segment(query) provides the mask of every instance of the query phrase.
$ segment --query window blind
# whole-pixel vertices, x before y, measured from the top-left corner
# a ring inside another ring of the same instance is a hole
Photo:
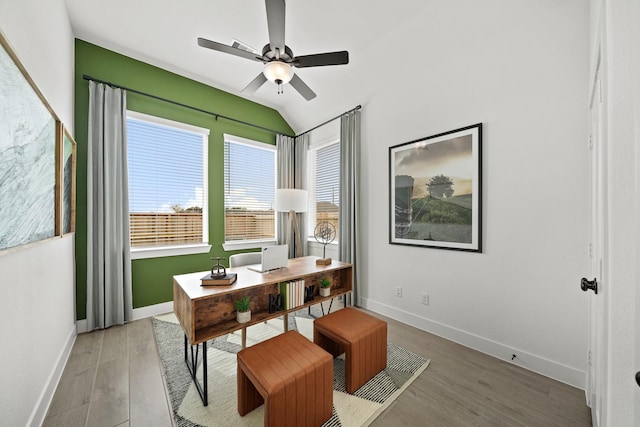
[[[315,149],[310,150],[309,157],[310,166],[309,169],[310,176],[308,181],[313,187],[310,191],[310,203],[308,215],[309,227],[309,232],[312,236],[316,225],[324,221],[328,221],[336,227],[336,241],[338,240],[339,232],[339,211],[340,189],[339,183],[340,179],[340,146],[338,142]]]
[[[275,217],[274,212],[275,190],[275,147],[260,143],[250,144],[239,142],[225,136],[224,155],[224,177],[225,229],[225,242],[260,240],[275,239]]]
[[[132,247],[181,245],[207,242],[207,238],[203,224],[203,211],[206,212],[205,156],[207,143],[207,135],[136,118],[128,117],[127,123],[130,227]]]

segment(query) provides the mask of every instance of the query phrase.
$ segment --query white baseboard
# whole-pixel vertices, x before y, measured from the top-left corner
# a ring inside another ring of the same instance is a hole
[[[76,331],[78,334],[83,333],[88,331],[87,328],[87,321],[86,319],[76,320]]]
[[[173,301],[157,304],[150,306],[141,307],[133,310],[133,316],[132,321],[167,313],[173,311]],[[82,333],[87,332],[87,323],[86,319],[76,320],[76,329],[77,333]]]
[[[61,377],[68,360],[77,335],[76,331],[76,327],[72,327],[69,332],[67,339],[55,363],[54,368],[50,374],[27,423],[28,426],[40,427],[43,423]]]
[[[133,310],[133,321],[137,320],[158,315],[167,313],[173,311],[173,301],[167,302],[139,308]]]
[[[362,307],[391,318],[465,346],[551,378],[584,390],[586,383],[586,372],[563,364],[474,334],[434,321],[425,318],[367,298],[359,298]],[[510,360],[513,354],[518,355],[514,361]]]
[[[373,300],[360,297],[360,303],[362,307],[423,330],[484,353],[562,382],[584,390],[586,385],[586,372],[563,364],[468,332],[434,321],[416,315]],[[133,320],[136,320],[162,314],[173,311],[173,301],[139,308],[133,310]],[[86,319],[77,321],[77,333],[86,332]],[[517,353],[517,358],[512,361],[510,356]]]

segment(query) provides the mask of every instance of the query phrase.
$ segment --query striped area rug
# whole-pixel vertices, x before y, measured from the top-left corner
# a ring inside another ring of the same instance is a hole
[[[209,406],[203,406],[184,362],[183,333],[174,313],[153,318],[154,329],[176,424],[180,427],[213,426],[263,426],[263,405],[241,418],[237,412],[236,379],[236,354],[241,348],[241,331],[208,341]],[[367,426],[428,367],[429,361],[411,352],[389,343],[387,368],[364,385],[353,394],[347,393],[344,378],[345,365],[342,356],[334,360],[334,408],[332,417],[325,423],[324,427],[336,427]],[[247,329],[247,346],[251,345],[282,333],[284,329],[282,319],[275,319],[252,326]],[[311,340],[313,336],[313,319],[305,311],[289,316],[289,330],[294,329]]]

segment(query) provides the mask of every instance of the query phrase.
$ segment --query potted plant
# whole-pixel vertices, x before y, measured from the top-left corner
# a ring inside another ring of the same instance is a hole
[[[237,312],[237,321],[240,323],[245,323],[249,322],[251,318],[250,303],[250,296],[244,296],[234,302]]]
[[[331,282],[327,277],[323,277],[321,281],[319,286],[320,286],[319,292],[321,297],[329,297],[330,295],[330,290]]]

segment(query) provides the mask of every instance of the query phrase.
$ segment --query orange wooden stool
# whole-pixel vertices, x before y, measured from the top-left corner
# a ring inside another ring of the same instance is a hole
[[[319,427],[332,416],[333,394],[333,358],[325,351],[294,330],[290,331],[242,350],[237,355],[237,373],[238,413],[243,416],[265,402],[264,426],[291,427],[305,426],[310,427]]]
[[[353,308],[348,307],[314,320],[314,342],[330,353],[335,357],[345,352],[345,379],[347,391],[353,393],[387,366],[387,323],[381,320]]]

